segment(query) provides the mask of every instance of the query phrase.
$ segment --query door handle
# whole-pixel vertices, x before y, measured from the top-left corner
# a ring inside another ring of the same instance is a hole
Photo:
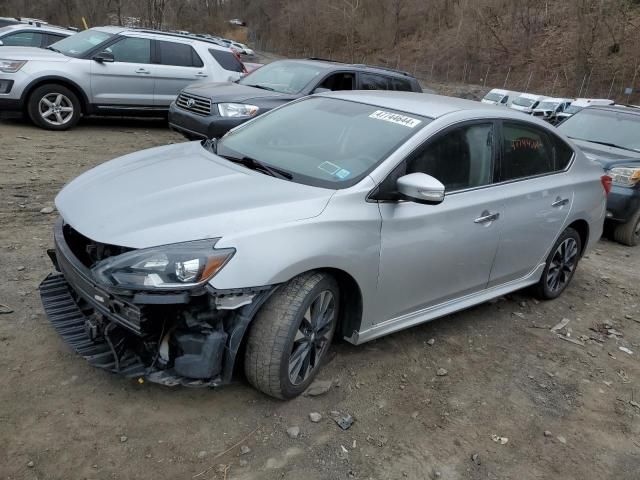
[[[140,69],[135,70],[135,73],[140,74],[149,74],[150,72],[150,71],[143,68],[138,68]]]
[[[482,224],[491,222],[499,219],[500,215],[499,213],[490,213],[490,212],[486,210],[482,212],[481,216],[475,219],[474,223],[478,224]]]
[[[562,199],[564,198],[557,197],[555,201],[550,205],[553,207],[560,207],[568,204],[569,203],[569,199],[567,198]]]
[[[199,72],[194,75],[197,77],[206,77],[209,75],[203,72]]]

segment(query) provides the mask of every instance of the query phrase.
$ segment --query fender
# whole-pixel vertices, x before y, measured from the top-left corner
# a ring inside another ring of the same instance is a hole
[[[88,97],[83,89],[75,82],[65,77],[54,75],[46,75],[48,76],[39,77],[30,82],[25,88],[20,99],[20,102],[23,107],[26,107],[28,98],[34,89],[41,85],[49,83],[56,83],[66,85],[72,88],[75,92],[79,94],[81,105],[83,113],[87,114],[91,113],[91,108]]]

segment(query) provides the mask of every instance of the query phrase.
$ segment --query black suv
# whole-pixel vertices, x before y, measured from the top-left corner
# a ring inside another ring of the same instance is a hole
[[[315,93],[342,90],[388,90],[422,92],[422,88],[416,79],[407,73],[390,69],[357,64],[348,64],[312,58],[303,60],[282,60],[263,66],[235,83],[199,83],[191,85],[182,90],[175,102],[171,104],[169,114],[169,124],[171,128],[181,133],[190,139],[220,137],[232,128],[254,117],[293,100]]]
[[[614,228],[614,238],[620,243],[631,246],[640,245],[640,108],[632,106],[613,106],[591,106],[583,109],[560,124],[558,128],[575,142],[589,158],[602,164],[607,173],[612,179],[612,187],[608,198],[606,219]]]

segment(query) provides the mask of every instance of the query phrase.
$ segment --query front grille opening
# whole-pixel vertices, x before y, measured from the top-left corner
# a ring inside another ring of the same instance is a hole
[[[68,246],[76,258],[86,267],[91,268],[98,262],[106,258],[119,255],[135,249],[96,242],[86,237],[74,229],[66,223],[63,227],[63,235]]]
[[[180,92],[180,93],[176,100],[176,105],[180,108],[190,111],[197,114],[205,116],[210,115],[211,111],[211,102],[209,99],[184,92]]]

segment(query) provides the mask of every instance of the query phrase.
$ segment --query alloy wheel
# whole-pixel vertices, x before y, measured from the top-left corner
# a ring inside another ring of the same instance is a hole
[[[288,369],[289,379],[293,385],[301,385],[318,366],[331,341],[336,322],[336,303],[333,293],[327,289],[318,294],[307,309],[297,329],[289,359]]]
[[[60,126],[66,124],[72,119],[74,112],[73,104],[68,97],[60,93],[52,92],[42,97],[39,102],[38,109],[40,115],[44,121],[52,125]]]
[[[578,256],[578,246],[575,238],[567,238],[557,248],[551,260],[547,273],[546,282],[547,286],[551,292],[556,292],[565,288],[571,278],[577,262]]]

